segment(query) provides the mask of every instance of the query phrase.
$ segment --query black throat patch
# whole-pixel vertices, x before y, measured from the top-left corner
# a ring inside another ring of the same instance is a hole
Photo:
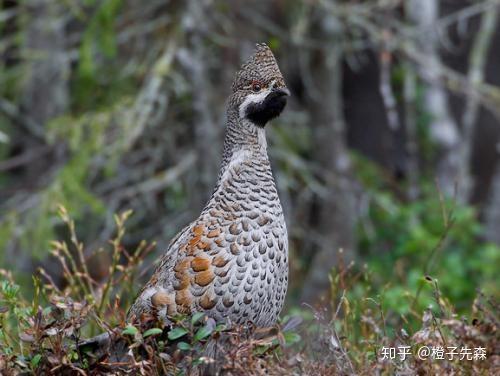
[[[249,105],[246,109],[245,117],[258,126],[264,127],[267,122],[274,118],[278,117],[283,110],[287,102],[286,96],[283,92],[279,91],[273,91],[260,103],[253,103]]]

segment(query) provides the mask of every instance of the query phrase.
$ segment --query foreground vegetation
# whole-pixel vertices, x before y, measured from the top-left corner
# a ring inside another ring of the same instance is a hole
[[[439,280],[427,274],[416,294],[403,294],[394,298],[394,287],[378,285],[375,277],[382,278],[368,266],[361,270],[352,266],[341,266],[331,273],[331,309],[318,309],[307,306],[291,308],[275,328],[227,328],[200,314],[176,317],[176,327],[166,329],[151,321],[141,328],[125,324],[125,311],[133,295],[144,258],[153,250],[154,245],[143,242],[133,251],[125,249],[122,244],[128,212],[115,217],[116,235],[109,242],[109,249],[99,249],[95,253],[110,252],[112,261],[107,280],[98,284],[90,275],[82,244],[78,239],[74,224],[63,207],[59,207],[59,216],[67,228],[68,241],[53,241],[52,254],[61,264],[67,283],[63,288],[56,286],[43,268],[33,280],[33,297],[26,298],[11,273],[1,270],[0,297],[0,371],[3,375],[27,374],[101,374],[109,372],[143,374],[197,374],[200,367],[210,365],[214,360],[207,356],[205,351],[209,343],[220,344],[222,355],[217,358],[217,367],[227,374],[252,374],[303,375],[363,374],[405,372],[424,374],[492,374],[500,365],[500,360],[496,351],[498,347],[499,305],[494,298],[478,291],[470,308],[456,308],[441,290]],[[126,343],[121,357],[82,344],[85,339],[102,332],[110,332],[117,342]],[[445,350],[443,359],[433,359],[437,354],[422,356],[423,347]],[[406,299],[408,304],[401,303],[399,309],[394,308],[398,299]],[[388,351],[391,347],[396,351],[391,356]],[[456,355],[450,355],[451,348],[455,348]]]

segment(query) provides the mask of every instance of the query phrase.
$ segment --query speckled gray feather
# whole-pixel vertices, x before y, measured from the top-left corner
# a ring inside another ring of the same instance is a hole
[[[272,52],[266,45],[260,44],[248,62],[243,65],[234,80],[227,110],[227,123],[222,162],[217,183],[211,198],[198,218],[185,228],[173,239],[150,280],[141,291],[129,311],[129,320],[138,320],[144,315],[154,315],[166,323],[173,314],[203,312],[216,320],[242,324],[251,321],[258,326],[269,326],[275,323],[283,306],[288,282],[288,242],[286,225],[268,157],[264,127],[258,126],[245,117],[246,106],[275,89],[286,89],[284,81]],[[255,94],[252,88],[256,81],[262,88],[260,94]]]

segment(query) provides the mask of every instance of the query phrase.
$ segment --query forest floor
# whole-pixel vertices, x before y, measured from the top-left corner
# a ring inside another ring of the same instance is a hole
[[[458,312],[440,290],[436,279],[426,276],[424,289],[430,289],[435,301],[424,309],[415,308],[407,314],[396,316],[388,313],[377,296],[369,293],[361,299],[368,303],[362,306],[349,297],[349,290],[358,286],[348,282],[360,277],[354,271],[340,267],[332,273],[332,293],[329,308],[321,309],[306,306],[289,309],[279,324],[271,328],[227,328],[200,313],[177,317],[174,325],[167,328],[151,320],[142,327],[133,326],[125,322],[126,308],[133,297],[133,286],[143,260],[154,246],[143,242],[134,252],[129,252],[120,244],[125,233],[124,224],[130,212],[116,217],[117,235],[110,242],[112,258],[108,280],[96,285],[83,262],[83,246],[78,240],[74,225],[64,208],[60,208],[60,216],[68,226],[71,242],[53,242],[53,254],[60,262],[68,282],[64,289],[56,286],[45,271],[40,270],[40,277],[34,278],[33,298],[25,298],[11,273],[0,270],[0,374],[68,375],[139,374],[197,375],[203,372],[231,375],[262,375],[429,374],[460,374],[491,375],[500,371],[499,303],[479,290],[472,306],[459,316]],[[100,347],[85,340],[100,333],[109,333],[113,345]]]

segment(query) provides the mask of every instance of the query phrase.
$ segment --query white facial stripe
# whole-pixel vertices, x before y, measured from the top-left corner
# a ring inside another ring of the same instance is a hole
[[[230,163],[229,164],[226,168],[219,181],[219,187],[224,187],[223,181],[224,182],[230,178],[232,172],[237,169],[240,164],[249,158],[250,154],[249,150],[245,149],[243,149],[236,152],[231,159]]]
[[[239,107],[239,112],[240,118],[244,118],[247,107],[251,104],[257,104],[262,102],[271,91],[271,85],[270,88],[265,89],[258,93],[249,94],[241,104]]]
[[[258,136],[258,142],[260,146],[265,150],[263,151],[267,150],[267,142],[266,138],[265,129],[263,128],[257,128]]]

